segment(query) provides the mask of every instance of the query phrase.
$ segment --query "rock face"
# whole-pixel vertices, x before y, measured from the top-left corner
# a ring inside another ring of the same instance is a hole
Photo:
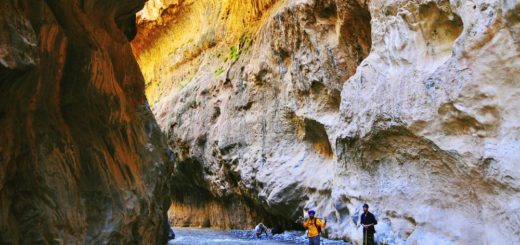
[[[315,208],[320,216],[329,218],[326,235],[361,244],[362,232],[357,226],[361,205],[367,201],[378,219],[376,239],[384,244],[503,244],[520,242],[520,172],[516,166],[520,159],[519,77],[520,73],[520,3],[516,1],[457,1],[437,0],[401,1],[291,0],[262,3],[251,1],[234,9],[225,0],[206,3],[173,1],[156,1],[140,17],[138,34],[133,46],[147,83],[147,93],[152,96],[154,113],[180,160],[174,171],[175,186],[170,216],[178,225],[200,225],[220,227],[249,227],[259,221],[286,227],[299,216],[303,207]],[[230,28],[228,23],[239,23],[239,28]],[[222,207],[233,208],[231,212],[221,212]]]
[[[167,145],[146,102],[143,77],[135,60],[128,40],[136,34],[135,12],[144,6],[144,1],[47,1],[8,0],[0,2],[0,163],[0,244],[159,244],[165,242],[164,220],[169,201],[166,177],[170,163]]]

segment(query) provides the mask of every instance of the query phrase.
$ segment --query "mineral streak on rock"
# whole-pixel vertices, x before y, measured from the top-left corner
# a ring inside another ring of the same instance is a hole
[[[152,115],[144,94],[144,80],[132,53],[129,41],[136,34],[135,13],[144,6],[144,1],[75,1],[51,1],[1,0],[0,5],[0,144],[0,244],[159,244],[165,242],[164,221],[169,202],[168,175],[171,162],[167,145]]]
[[[324,0],[237,1],[165,1],[151,1],[139,17],[139,30],[132,47],[144,74],[154,113],[180,160],[174,171],[175,183],[183,184],[174,188],[170,216],[175,224],[218,227],[250,227],[256,222],[267,220],[280,227],[299,216],[303,207],[314,207],[320,216],[329,218],[326,236],[360,243],[363,235],[357,226],[362,203],[368,202],[379,220],[376,236],[380,242],[391,244],[495,244],[520,243],[520,172],[517,166],[520,159],[519,127],[520,115],[518,78],[520,74],[520,5],[519,1],[375,0],[368,1]]]

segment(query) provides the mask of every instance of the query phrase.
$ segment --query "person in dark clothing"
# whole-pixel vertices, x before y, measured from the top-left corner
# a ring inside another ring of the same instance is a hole
[[[367,205],[369,204],[364,204],[363,207],[363,213],[361,216],[361,222],[360,222],[363,227],[363,245],[373,245],[375,244],[374,239],[374,233],[376,232],[374,227],[377,223],[377,220],[376,220],[374,215],[368,211],[369,206]]]
[[[259,238],[261,237],[262,233],[266,233],[265,234],[268,239],[268,232],[267,234],[268,229],[263,223],[259,223],[255,228],[256,237]]]

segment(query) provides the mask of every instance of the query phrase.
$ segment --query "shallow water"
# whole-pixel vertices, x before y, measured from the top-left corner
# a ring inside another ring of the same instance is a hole
[[[253,230],[218,230],[194,228],[174,228],[173,229],[176,235],[176,239],[170,240],[168,244],[202,245],[208,244],[237,245],[275,245],[298,244],[307,244],[308,242],[304,232],[298,231],[289,231],[266,238],[265,234],[259,239],[256,238]],[[335,241],[322,238],[321,244],[332,245],[346,245],[349,244],[341,241]]]

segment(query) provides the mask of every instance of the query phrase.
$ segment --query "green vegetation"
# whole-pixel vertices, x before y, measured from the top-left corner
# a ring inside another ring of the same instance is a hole
[[[214,71],[214,76],[216,77],[220,75],[224,72],[224,68],[222,67],[220,67]]]
[[[241,52],[240,48],[236,45],[234,45],[230,47],[229,54],[229,59],[235,62],[237,61],[241,53]]]
[[[193,99],[191,102],[190,100],[189,107],[193,109],[197,108],[199,104],[196,100],[197,99]]]
[[[195,75],[189,75],[186,77],[181,81],[175,84],[175,88],[177,91],[181,91],[185,86],[186,88],[186,85],[190,83],[194,76]]]
[[[245,49],[249,48],[252,44],[252,40],[249,36],[245,35],[242,35],[239,40],[239,45],[241,49]]]
[[[252,40],[249,36],[245,35],[242,35],[239,40],[239,43],[236,45],[231,46],[229,50],[228,57],[226,60],[229,59],[233,62],[236,62],[239,58],[242,52],[242,51],[247,49],[251,46],[253,41]]]

